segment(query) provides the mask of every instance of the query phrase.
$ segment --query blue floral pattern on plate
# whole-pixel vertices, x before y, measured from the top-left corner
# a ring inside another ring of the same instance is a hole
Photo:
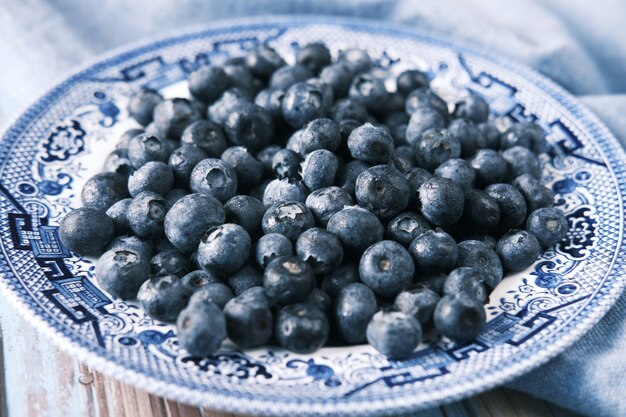
[[[362,21],[306,17],[277,18],[231,22],[166,38],[109,55],[75,74],[33,104],[4,134],[0,148],[0,268],[3,290],[21,312],[68,350],[101,371],[161,395],[222,410],[263,415],[372,415],[403,412],[461,398],[499,384],[544,362],[573,342],[600,319],[620,294],[624,283],[622,244],[624,188],[624,152],[598,120],[559,87],[530,70],[484,53],[478,48],[424,34]],[[335,52],[352,44],[366,48],[390,74],[415,66],[431,74],[433,87],[450,102],[470,93],[482,95],[491,105],[492,115],[501,128],[519,120],[536,120],[548,133],[550,152],[543,157],[544,179],[556,191],[556,204],[566,212],[571,228],[566,239],[525,271],[506,278],[489,299],[487,327],[473,343],[459,346],[431,335],[407,361],[390,361],[367,346],[323,349],[312,355],[297,355],[272,347],[243,353],[230,344],[208,358],[192,358],[178,346],[174,327],[149,319],[137,305],[110,299],[95,283],[93,260],[72,255],[59,241],[57,226],[62,215],[80,204],[80,190],[86,179],[100,170],[104,155],[112,150],[119,134],[132,125],[125,110],[130,94],[143,85],[159,89],[168,95],[184,93],[184,78],[201,64],[220,63],[258,43],[268,42],[287,57],[305,43],[322,40]]]

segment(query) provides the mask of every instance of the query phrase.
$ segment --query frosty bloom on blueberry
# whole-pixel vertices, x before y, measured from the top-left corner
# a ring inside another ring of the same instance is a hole
[[[394,75],[393,68],[381,68],[364,49],[346,48],[335,57],[322,42],[302,46],[287,62],[271,45],[262,44],[220,65],[202,66],[188,76],[189,98],[164,97],[157,91],[142,87],[129,98],[128,114],[137,123],[121,135],[114,151],[104,158],[103,171],[87,180],[80,194],[83,207],[69,212],[59,223],[62,243],[77,254],[99,256],[94,273],[99,286],[115,299],[137,300],[151,319],[176,324],[179,345],[190,355],[202,357],[219,350],[226,338],[244,350],[272,343],[297,353],[312,353],[329,343],[346,345],[368,343],[392,360],[406,359],[420,345],[424,333],[433,331],[455,343],[468,343],[478,336],[486,324],[485,305],[495,287],[511,272],[523,271],[535,263],[539,255],[571,236],[569,220],[554,203],[554,192],[542,182],[541,155],[546,149],[545,131],[534,122],[508,123],[505,132],[482,96],[471,93],[450,104],[431,87],[427,73],[413,68]],[[554,287],[561,281],[544,273],[534,281],[540,287]],[[522,285],[520,292],[533,292],[533,286]],[[515,309],[514,304],[504,303],[501,309]]]

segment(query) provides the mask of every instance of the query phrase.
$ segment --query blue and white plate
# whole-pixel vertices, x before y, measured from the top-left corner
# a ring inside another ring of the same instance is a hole
[[[588,331],[600,319],[619,296],[626,278],[624,252],[620,250],[623,236],[626,159],[621,147],[602,124],[570,95],[538,73],[470,46],[405,29],[361,21],[302,17],[285,17],[230,22],[149,42],[114,53],[81,70],[40,98],[5,132],[0,145],[0,271],[3,290],[26,318],[55,339],[61,346],[101,372],[163,396],[216,409],[260,415],[372,415],[398,413],[458,399],[501,384],[547,361]],[[133,125],[125,112],[129,96],[143,85],[159,89],[167,96],[184,95],[186,75],[203,64],[223,62],[228,57],[240,55],[255,44],[267,42],[293,62],[294,50],[311,41],[325,41],[334,52],[349,46],[360,46],[392,73],[415,67],[430,73],[433,86],[449,103],[471,92],[483,96],[491,105],[492,115],[503,128],[514,121],[535,120],[549,133],[550,152],[544,157],[544,179],[556,193],[556,203],[567,215],[571,228],[565,241],[546,253],[528,270],[506,278],[491,296],[487,309],[489,324],[473,344],[460,346],[431,337],[407,361],[390,361],[370,347],[326,348],[311,355],[297,355],[275,348],[242,352],[230,346],[206,359],[190,358],[178,345],[174,328],[151,319],[135,304],[116,301],[99,289],[93,275],[94,263],[69,252],[59,241],[57,224],[63,215],[80,204],[79,194],[84,181],[97,172],[122,132]]]

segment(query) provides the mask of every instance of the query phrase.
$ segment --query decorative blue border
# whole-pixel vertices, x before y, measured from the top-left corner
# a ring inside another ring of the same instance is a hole
[[[8,298],[17,306],[19,311],[33,321],[35,325],[54,338],[59,345],[90,365],[108,375],[132,383],[157,394],[226,411],[264,415],[319,415],[342,414],[369,415],[394,414],[432,406],[471,395],[507,381],[549,360],[579,338],[602,317],[619,296],[624,286],[624,254],[617,250],[610,271],[582,308],[590,311],[585,317],[575,316],[560,329],[519,355],[520,360],[512,366],[508,363],[495,366],[482,376],[434,394],[431,401],[416,403],[403,392],[401,398],[392,390],[386,395],[375,398],[349,398],[344,401],[302,401],[295,398],[288,400],[280,396],[259,398],[212,387],[202,386],[191,383],[180,385],[180,381],[168,376],[149,374],[134,364],[122,362],[120,358],[101,348],[85,345],[78,335],[70,333],[39,305],[33,305],[24,288],[8,288],[8,284],[4,279],[1,286]],[[572,114],[577,122],[592,135],[604,158],[610,162],[609,168],[619,188],[620,224],[619,244],[621,249],[626,186],[624,161],[626,155],[613,136],[590,112],[556,84],[526,67],[492,56],[485,50],[467,43],[448,40],[437,35],[417,33],[408,29],[396,28],[371,21],[330,17],[288,16],[227,21],[202,29],[179,34],[116,51],[79,71],[47,93],[33,105],[6,131],[0,144],[0,158],[3,162],[0,172],[4,170],[6,159],[21,132],[72,85],[83,80],[93,80],[90,75],[132,59],[141,54],[193,40],[243,30],[263,30],[315,24],[335,25],[341,28],[427,42],[488,60],[534,83]],[[0,272],[13,274],[3,256],[0,260]]]

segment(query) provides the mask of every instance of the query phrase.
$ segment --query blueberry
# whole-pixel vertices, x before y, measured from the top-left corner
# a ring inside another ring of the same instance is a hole
[[[168,100],[164,100],[157,105],[154,110],[154,124],[158,132],[162,133],[165,137],[175,139],[180,139],[183,132],[186,127],[193,122],[200,119],[201,115],[197,108],[189,100],[182,98],[176,98]]]
[[[406,130],[409,124],[410,117],[405,112],[401,111],[396,111],[388,114],[385,119],[385,123],[389,129],[389,133],[390,132],[397,147],[409,145],[406,139]],[[411,153],[411,159],[414,159],[412,151]],[[413,149],[409,146],[406,146],[407,149]]]
[[[231,87],[224,92],[220,98],[208,107],[207,113],[209,120],[219,125],[224,125],[234,108],[243,103],[251,103],[253,98],[252,94],[248,91],[235,87]]]
[[[285,149],[279,145],[269,145],[257,153],[256,157],[263,166],[264,170],[266,176],[272,175],[274,171],[272,165],[274,156],[280,151]]]
[[[201,288],[194,292],[189,301],[189,305],[200,303],[212,303],[221,309],[223,309],[225,305],[230,299],[234,298],[234,295],[228,286],[222,283],[213,283],[202,286]]]
[[[236,192],[238,184],[238,180],[237,175],[234,169],[223,161],[215,158],[208,158],[199,162],[194,168],[191,173],[190,182],[190,187],[193,192],[214,196],[223,203],[234,196]]]
[[[505,150],[502,154],[502,156],[509,164],[509,178],[515,178],[521,175],[528,174],[535,178],[540,179],[541,177],[541,168],[539,159],[531,150],[520,146],[515,146]]]
[[[111,172],[97,174],[89,179],[83,187],[81,194],[81,199],[84,207],[91,208],[104,212],[115,203],[129,196],[125,178],[119,174]]]
[[[164,195],[172,188],[174,180],[174,176],[171,168],[163,162],[151,161],[138,168],[128,179],[128,190],[133,197],[142,192],[151,192]]]
[[[144,126],[148,125],[152,121],[154,108],[163,100],[163,97],[155,90],[143,87],[129,98],[128,111],[129,115],[139,123]]]
[[[265,268],[274,258],[285,256],[289,256],[293,254],[293,246],[290,240],[284,235],[276,233],[271,233],[263,236],[258,240],[254,248],[255,254],[255,259],[257,263],[261,268]]]
[[[107,251],[116,250],[126,250],[137,253],[142,259],[149,260],[152,256],[152,250],[151,246],[149,242],[143,240],[136,236],[122,235],[112,240],[110,244],[106,248]]]
[[[343,258],[343,248],[338,238],[332,233],[326,230],[318,228],[311,228],[300,235],[296,241],[295,247],[297,256],[304,261],[310,264],[315,274],[327,274],[333,271],[340,265]]]
[[[256,96],[254,102],[257,105],[265,109],[272,117],[275,123],[280,121],[282,118],[282,101],[284,97],[285,92],[281,89],[275,88],[268,88],[260,91]]]
[[[393,139],[386,128],[376,127],[369,123],[364,124],[364,125],[353,130],[348,139],[348,147],[353,158],[367,163],[374,164],[388,163],[393,153],[394,144]]]
[[[499,284],[503,277],[503,269],[499,258],[495,251],[490,246],[483,242],[475,240],[468,240],[458,243],[458,254],[457,267],[470,267],[481,270],[482,277],[484,278],[484,283],[491,288],[495,288]]]
[[[416,288],[400,292],[396,297],[393,304],[394,308],[408,315],[413,317],[424,327],[429,327],[432,325],[433,313],[440,297],[436,291],[424,286],[419,286]]]
[[[331,63],[331,57],[329,49],[322,43],[317,42],[308,44],[298,51],[296,58],[297,63],[306,67],[313,73],[318,73],[325,67]]]
[[[332,215],[342,210],[346,207],[351,206],[354,204],[352,199],[346,190],[339,187],[334,186],[330,187],[322,188],[311,193],[306,199],[305,204],[311,211],[317,223],[325,228]]]
[[[303,131],[304,130],[301,129],[294,131],[289,137],[285,146],[286,149],[290,150],[299,154],[302,154],[301,149],[301,135]]]
[[[443,293],[443,286],[448,276],[444,273],[436,273],[434,274],[421,274],[417,275],[418,285],[429,289],[435,292],[440,295]]]
[[[245,58],[245,63],[249,70],[256,76],[263,78],[269,78],[272,73],[279,68],[286,64],[281,56],[270,46],[262,44],[253,49],[249,50]]]
[[[307,187],[313,191],[331,186],[335,182],[335,178],[339,169],[339,161],[335,154],[325,149],[319,149],[308,154],[302,164],[302,180]]]
[[[297,64],[295,65],[284,65],[272,73],[269,83],[270,88],[276,88],[284,91],[297,82],[301,82],[313,77],[313,73],[306,67],[302,65]]]
[[[195,193],[191,193],[183,197],[174,204],[165,216],[164,225],[165,234],[171,243],[179,249],[186,252],[190,252],[196,249],[206,230],[211,227],[223,224],[225,220],[225,211],[221,203],[214,196]]]
[[[128,249],[117,249],[109,250],[100,256],[96,265],[95,274],[99,284],[102,288],[115,298],[120,298],[124,300],[135,298],[140,287],[149,277],[150,269],[149,265],[146,259],[139,252]]]
[[[424,72],[417,70],[413,69],[404,71],[398,76],[396,80],[397,90],[402,93],[406,95],[419,88],[428,87],[429,83],[428,76]]]
[[[165,162],[168,160],[171,150],[166,142],[157,136],[145,134],[141,134],[130,139],[128,150],[128,158],[134,168],[139,168],[149,161],[156,161]]]
[[[469,162],[463,159],[454,158],[446,161],[436,168],[435,173],[434,171],[435,176],[450,179],[459,185],[463,190],[467,190],[473,188],[476,178],[476,173]]]
[[[191,294],[181,285],[179,277],[172,275],[161,275],[150,278],[142,284],[137,294],[137,300],[142,306],[147,314],[154,319],[167,322],[172,322],[176,320],[179,314],[187,305]]]
[[[538,242],[545,248],[550,248],[564,239],[569,229],[569,224],[567,219],[561,210],[557,208],[549,207],[551,208],[540,208],[532,212],[528,217],[526,225],[526,230],[537,238]]]
[[[450,272],[444,284],[443,289],[444,295],[451,294],[456,294],[462,292],[468,293],[481,302],[485,302],[487,299],[487,291],[485,284],[484,273],[480,268],[468,267],[458,267]]]
[[[114,224],[112,219],[105,214],[92,208],[78,208],[66,214],[61,220],[59,226],[59,232],[60,238],[63,244],[72,251],[81,254],[93,254],[98,252],[104,248],[114,237]]]
[[[204,66],[190,74],[188,79],[189,91],[193,97],[205,103],[211,103],[221,96],[222,93],[229,87],[230,79],[221,67],[215,66]]]
[[[409,244],[409,251],[413,258],[418,271],[431,274],[450,271],[456,264],[458,257],[458,246],[452,237],[448,234],[439,229],[437,230],[428,230],[417,237]]]
[[[362,73],[357,75],[356,75],[352,81],[349,91],[349,97],[364,104],[368,110],[375,111],[382,109],[386,104],[389,98],[389,94],[387,91],[383,80],[369,73]]]
[[[180,345],[187,350],[190,355],[200,357],[206,356],[219,349],[222,343],[226,338],[226,321],[220,308],[214,304],[209,302],[200,302],[191,304],[180,313],[177,322],[177,334]]]
[[[415,270],[415,266],[410,254],[403,246],[396,242],[392,241],[382,241],[374,244],[365,250],[360,260],[359,269],[359,274],[362,282],[366,284],[377,295],[385,298],[394,297],[411,283]]]
[[[486,122],[489,116],[489,105],[482,97],[473,94],[456,103],[453,115],[457,118],[461,118],[470,120],[476,124]]]
[[[431,223],[438,226],[445,226],[450,225],[457,221],[462,215],[464,207],[464,202],[463,191],[459,185],[453,181],[447,178],[443,178],[433,177],[423,183],[419,190],[419,197],[421,204],[421,213]]]
[[[478,241],[485,244],[490,248],[495,251],[497,243],[497,239],[490,235],[484,234],[472,234],[466,237],[468,238],[463,240],[473,240]]]
[[[532,234],[523,230],[513,229],[501,237],[497,244],[496,251],[500,259],[503,266],[508,270],[515,272],[524,270],[535,262],[541,252],[541,247],[539,242],[536,237]]]
[[[545,151],[546,146],[545,135],[542,128],[531,122],[523,122],[514,124],[506,131],[501,135],[500,146],[501,149],[508,149],[517,146],[519,146],[530,149],[537,153],[541,153]]]
[[[243,349],[251,348],[263,345],[269,340],[272,335],[273,329],[273,319],[267,295],[263,292],[256,291],[257,288],[252,288],[227,302],[224,308],[224,312],[227,328],[227,333],[230,339]]]
[[[311,265],[295,256],[284,256],[272,260],[265,269],[263,277],[263,287],[271,300],[281,305],[286,305],[305,301],[316,284]]]
[[[168,162],[168,164],[171,169],[176,184],[183,187],[188,187],[192,170],[201,160],[205,159],[209,156],[199,148],[193,145],[184,145],[174,150],[170,155]]]
[[[496,150],[499,149],[501,137],[501,133],[497,127],[492,123],[486,122],[478,124],[478,127],[482,134],[484,138],[485,142],[485,147],[487,148]]]
[[[232,108],[224,123],[224,129],[227,136],[230,141],[235,144],[245,146],[253,150],[259,150],[268,145],[272,140],[274,133],[274,125],[273,120],[269,112],[263,108],[253,103],[239,103]]]
[[[392,157],[391,164],[389,164],[393,166],[401,172],[405,174],[409,173],[416,165],[414,151],[412,147],[406,145],[402,145],[395,148],[394,156]]]
[[[468,157],[473,156],[478,149],[486,148],[486,140],[479,129],[473,122],[463,119],[455,119],[449,124],[448,129],[452,135],[457,138],[461,145],[461,156]]]
[[[339,238],[343,245],[344,249],[359,253],[363,251],[372,244],[382,240],[384,229],[380,221],[374,214],[363,208],[355,206],[356,207],[348,207],[336,213],[330,217],[327,226],[327,230],[335,234]]]
[[[375,314],[372,318],[367,327],[367,341],[375,348],[390,359],[397,360],[408,358],[421,341],[422,335],[422,331],[420,323],[412,316],[399,311],[388,311],[382,310]]]
[[[263,286],[263,275],[261,271],[252,265],[249,264],[244,266],[236,272],[228,277],[227,280],[229,286],[237,296],[249,289],[255,287]]]
[[[366,122],[370,117],[364,104],[359,100],[352,98],[344,98],[336,101],[330,111],[330,118],[337,122],[348,119],[354,120],[360,122]]]
[[[235,87],[248,92],[251,94],[255,93],[259,90],[260,80],[254,77],[250,71],[245,66],[245,59],[244,62],[238,63],[224,63],[223,69],[229,80],[229,84]]]
[[[373,64],[372,60],[367,51],[357,48],[349,48],[344,50],[340,50],[339,52],[337,61],[347,67],[349,72],[353,75],[366,71],[372,68]]]
[[[299,82],[294,84],[287,90],[282,102],[282,114],[286,122],[294,128],[300,128],[310,121],[325,116],[329,109],[331,104],[326,96],[326,92],[324,87],[310,82]]]
[[[419,166],[428,170],[432,171],[444,162],[453,158],[459,158],[461,154],[461,146],[458,138],[450,134],[449,130],[443,129],[430,129],[425,132],[416,146],[416,160]]]
[[[272,170],[279,179],[289,179],[293,181],[301,180],[301,163],[303,160],[299,153],[293,151],[288,149],[279,149],[274,155],[271,162],[271,166]]]
[[[184,145],[193,145],[205,152],[208,157],[219,157],[227,147],[227,142],[225,134],[221,126],[211,121],[205,120],[199,120],[186,127],[181,136],[181,143]]]
[[[298,353],[311,353],[325,345],[329,335],[329,325],[328,320],[322,311],[312,305],[304,303],[292,304],[281,309],[278,314],[275,325],[275,335],[279,345],[291,351]]]
[[[263,181],[259,184],[249,190],[248,194],[252,197],[257,199],[261,201],[263,200],[263,195],[267,186],[272,180],[268,178]]]
[[[486,322],[486,316],[483,305],[481,302],[471,295],[464,292],[446,295],[438,303],[434,313],[434,320],[435,326],[440,333],[445,336],[458,343],[463,343],[471,341],[480,334]]]
[[[337,182],[339,186],[349,193],[350,196],[354,196],[355,185],[357,177],[363,172],[371,166],[363,162],[358,160],[354,160],[349,162],[340,168],[338,175],[338,180]]]
[[[195,270],[184,275],[181,279],[181,285],[185,287],[186,291],[191,294],[193,294],[212,284],[220,284],[224,285],[221,280],[207,272],[203,270]]]
[[[339,98],[346,95],[351,82],[351,74],[347,66],[341,63],[337,63],[324,67],[319,75],[320,79],[331,87],[335,98]]]
[[[224,207],[226,215],[226,222],[238,224],[242,226],[251,235],[258,235],[261,230],[261,223],[265,208],[261,201],[253,197],[246,195],[237,195],[227,201]]]
[[[477,185],[483,187],[503,181],[506,177],[508,173],[508,163],[499,153],[491,149],[480,149],[470,160],[470,164],[476,170]]]
[[[432,178],[432,174],[427,170],[419,167],[415,167],[410,170],[405,176],[409,185],[409,196],[410,194],[409,202],[412,207],[419,207],[420,204],[419,199],[419,190],[423,183]]]
[[[232,274],[243,266],[248,259],[251,249],[251,240],[249,235],[244,228],[238,225],[226,223],[222,225],[213,227],[207,230],[201,239],[198,249],[198,261],[202,268],[212,274],[220,276]]]
[[[116,235],[129,232],[130,230],[130,225],[128,221],[127,214],[128,208],[132,200],[131,198],[128,198],[120,200],[107,209],[106,214],[108,216],[113,220],[115,232]]]
[[[237,175],[238,181],[238,186],[244,189],[248,189],[257,184],[263,179],[263,166],[246,148],[239,146],[231,147],[225,150],[221,157],[223,161],[234,169]]]
[[[415,147],[419,144],[424,133],[432,129],[441,129],[445,127],[446,123],[444,117],[439,112],[434,109],[429,107],[417,110],[411,114],[405,133],[405,139],[408,144]],[[456,157],[460,156],[460,143],[459,146],[459,155]]]
[[[366,342],[366,330],[369,322],[376,312],[378,308],[376,298],[372,290],[362,283],[353,283],[345,286],[340,289],[335,301],[334,314],[334,321],[338,334],[343,341],[350,344],[356,344]]]
[[[328,316],[332,312],[333,301],[328,293],[318,288],[313,288],[307,299],[306,303],[317,308],[318,309]]]
[[[116,150],[127,150],[130,140],[136,136],[140,134],[145,133],[144,129],[132,128],[125,131],[120,137],[116,146]]]
[[[267,209],[262,220],[262,227],[265,234],[272,233],[279,233],[284,235],[294,242],[300,234],[314,226],[315,221],[310,211],[303,203],[295,201],[290,202],[276,204]]]
[[[393,240],[405,246],[407,246],[418,236],[428,230],[430,230],[430,226],[424,217],[419,214],[412,212],[406,212],[400,214],[392,219],[387,225],[385,236],[389,239]]]
[[[324,118],[318,118],[310,122],[305,126],[300,135],[300,153],[305,155],[316,150],[325,149],[333,152],[337,150],[341,142],[341,137],[338,124],[330,119]]]
[[[429,88],[423,87],[425,88],[419,88],[412,91],[408,94],[405,103],[405,112],[411,115],[417,111],[424,109],[432,109],[438,112],[442,117],[444,121],[448,119],[449,112],[447,103],[432,90]]]
[[[528,174],[524,174],[514,179],[512,183],[520,192],[523,196],[527,204],[528,212],[534,211],[540,208],[552,207],[554,200],[554,194],[552,190],[546,187],[536,178]]]
[[[277,179],[270,182],[265,189],[263,195],[263,203],[267,209],[268,208],[274,205],[293,201],[304,202],[309,194],[311,192],[302,181],[290,181],[287,179],[283,179],[279,180]]]
[[[496,200],[500,208],[500,220],[498,227],[498,231],[506,231],[522,224],[526,218],[527,210],[525,199],[514,185],[501,183],[488,186],[485,190],[490,196]]]
[[[175,203],[183,197],[189,194],[189,190],[181,188],[174,188],[166,193],[164,197],[170,206],[174,205]]]
[[[464,208],[462,216],[459,222],[462,225],[468,230],[478,233],[486,233],[491,231],[499,224],[500,218],[500,207],[497,201],[486,192],[482,190],[470,189],[464,194]]]
[[[184,276],[192,270],[192,267],[187,256],[176,250],[164,250],[154,255],[150,260],[150,266],[152,275],[174,275],[180,277]]]
[[[333,300],[337,297],[342,288],[350,284],[359,282],[359,278],[358,267],[353,264],[344,264],[329,274],[323,277],[321,284],[321,289],[331,296]]]
[[[408,206],[410,195],[410,191],[408,183],[404,176],[396,169],[388,165],[379,165],[368,169],[358,176],[355,187],[355,194],[359,205],[367,209],[382,219],[391,218],[403,211]]]
[[[117,149],[110,153],[107,157],[104,163],[103,167],[103,171],[106,172],[115,173],[121,175],[126,178],[134,171],[134,167],[132,165],[128,157],[128,153],[126,148],[121,149]]]

